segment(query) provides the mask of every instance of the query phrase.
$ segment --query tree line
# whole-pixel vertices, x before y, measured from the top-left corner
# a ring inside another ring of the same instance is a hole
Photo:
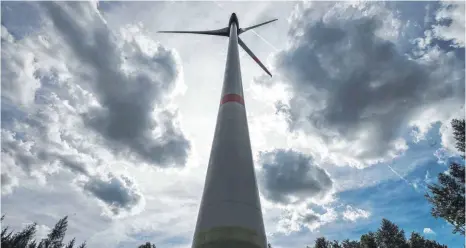
[[[35,223],[31,224],[27,226],[21,231],[16,232],[9,230],[8,226],[3,228],[1,234],[1,247],[4,248],[75,248],[75,238],[71,239],[68,243],[64,243],[64,239],[68,224],[68,217],[66,216],[56,223],[54,227],[47,236],[47,237],[39,241],[35,240],[35,236],[37,229],[37,224]],[[87,247],[85,242],[76,247],[81,248]],[[3,215],[1,218],[2,223],[5,216]]]
[[[412,232],[409,239],[406,239],[404,230],[399,228],[397,225],[386,219],[383,219],[380,228],[375,232],[371,232],[362,235],[358,241],[351,240],[347,239],[340,242],[335,240],[333,241],[328,240],[324,237],[316,238],[314,246],[306,248],[447,248],[447,246],[439,244],[436,241],[428,240],[418,233]],[[1,247],[8,248],[75,248],[75,237],[68,242],[64,242],[65,234],[67,230],[68,222],[67,215],[56,223],[54,227],[46,237],[39,241],[34,239],[37,229],[37,224],[32,224],[27,226],[21,231],[16,232],[10,231],[8,227],[3,228],[1,234]],[[140,248],[157,248],[154,244],[147,242],[137,247]],[[87,247],[85,242],[76,247],[81,248]],[[273,247],[269,244],[269,248]],[[4,216],[1,219],[3,222]]]
[[[432,204],[431,214],[436,218],[442,218],[453,226],[452,232],[465,235],[465,165],[454,162],[449,165],[448,173],[440,173],[438,176],[438,183],[428,185],[429,192],[425,194],[426,199]],[[362,235],[358,241],[344,240],[340,242],[327,240],[324,236],[316,239],[313,248],[447,248],[447,246],[439,244],[435,241],[426,239],[418,233],[412,232],[408,240],[406,239],[404,231],[395,224],[386,219],[383,219],[380,227],[375,233],[371,232]],[[75,237],[68,242],[64,242],[64,239],[68,223],[67,215],[59,220],[47,236],[39,241],[34,239],[37,229],[37,223],[26,226],[23,230],[16,232],[9,230],[9,227],[3,227],[1,234],[1,247],[6,248],[75,248]],[[464,161],[465,155],[465,120],[453,119],[451,124],[456,142],[456,146]],[[139,246],[138,248],[157,248],[154,244],[148,242]],[[85,242],[76,247],[81,248],[87,247]],[[3,223],[4,215],[0,218]]]
[[[17,232],[10,230],[8,226],[3,228],[1,232],[1,242],[0,247],[5,248],[76,248],[86,248],[86,241],[75,247],[76,239],[74,238],[69,241],[65,242],[64,240],[68,225],[68,217],[66,216],[56,223],[54,227],[47,236],[39,241],[35,240],[35,235],[37,231],[37,224],[35,223],[31,224],[27,226],[22,230]],[[144,243],[137,248],[155,248],[157,247],[149,242]],[[5,215],[1,216],[1,221],[3,222]]]
[[[406,239],[404,230],[399,228],[397,225],[386,219],[383,219],[380,228],[375,232],[370,232],[361,236],[359,240],[351,240],[347,239],[340,242],[336,240],[332,241],[328,240],[324,237],[317,238],[315,241],[314,246],[307,246],[307,248],[447,248],[447,246],[425,238],[417,232],[412,232],[408,240]]]

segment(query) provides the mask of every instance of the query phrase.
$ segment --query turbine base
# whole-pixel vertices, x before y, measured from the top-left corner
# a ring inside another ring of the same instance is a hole
[[[248,243],[250,242],[237,241],[231,240],[233,241],[227,240],[223,241],[219,241],[208,243],[198,246],[194,247],[197,248],[263,248],[260,246],[258,246],[254,244]]]
[[[209,230],[201,232],[196,235],[194,239],[193,248],[237,248],[239,247],[244,248],[265,248],[263,243],[264,237],[259,237],[257,233],[254,231],[246,228],[230,226],[226,226],[224,227],[220,227],[212,228]]]

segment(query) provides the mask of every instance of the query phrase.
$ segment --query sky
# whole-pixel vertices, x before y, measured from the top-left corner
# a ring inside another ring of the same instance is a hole
[[[78,242],[86,241],[89,247],[134,247],[147,241],[155,243],[158,247],[190,247],[204,182],[219,104],[228,41],[225,37],[159,34],[157,30],[194,30],[217,29],[227,26],[231,12],[237,12],[241,28],[278,17],[276,22],[242,34],[242,39],[270,70],[274,77],[268,77],[243,50],[239,51],[251,143],[268,241],[275,247],[305,247],[322,235],[330,239],[359,239],[361,234],[376,230],[384,217],[395,222],[408,234],[415,231],[450,247],[464,246],[462,235],[451,234],[452,228],[445,220],[432,218],[429,204],[424,197],[428,183],[436,182],[437,175],[446,171],[451,160],[463,163],[456,150],[450,122],[454,118],[464,118],[465,86],[465,51],[464,2],[175,2],[1,2],[1,61],[1,212],[6,215],[5,224],[17,230],[32,222],[39,223],[38,237],[43,237],[61,217],[69,215],[68,238],[75,236]]]

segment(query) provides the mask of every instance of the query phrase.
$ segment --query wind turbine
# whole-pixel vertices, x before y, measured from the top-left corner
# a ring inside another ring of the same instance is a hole
[[[276,19],[245,28],[239,28],[239,23],[236,14],[232,13],[227,27],[222,29],[205,31],[159,31],[159,33],[180,33],[224,36],[229,38],[227,57],[222,93],[214,136],[202,198],[192,244],[192,248],[267,248],[267,244],[259,195],[254,168],[243,92],[238,46],[241,46],[268,75],[273,76],[262,63],[238,36],[247,31],[272,22]]]

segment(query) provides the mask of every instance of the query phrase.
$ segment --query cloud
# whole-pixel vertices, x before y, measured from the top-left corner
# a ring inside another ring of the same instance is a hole
[[[449,1],[441,1],[441,8],[436,12],[435,19],[439,24],[433,26],[433,33],[434,37],[444,40],[451,40],[455,46],[460,47],[464,47],[465,41],[465,6],[464,2],[458,1],[451,2]]]
[[[432,182],[432,179],[430,175],[429,170],[427,170],[425,175],[424,177],[424,181],[427,185],[428,184]]]
[[[312,157],[290,150],[277,149],[271,152],[265,152],[260,155],[260,159],[261,169],[258,176],[263,189],[262,192],[266,198],[274,202],[286,204],[298,202],[308,199],[314,198],[318,199],[323,198],[329,193],[332,187],[333,183],[327,172],[323,169],[313,164]]]
[[[302,230],[304,228],[311,230],[315,230],[324,225],[337,219],[338,216],[331,204],[335,199],[332,197],[333,187],[333,181],[328,173],[323,169],[315,164],[314,159],[310,156],[294,150],[276,149],[272,151],[260,152],[258,156],[258,166],[257,170],[258,183],[261,189],[260,191],[265,200],[264,207],[272,211],[270,216],[274,216],[276,224],[274,230],[268,230],[274,233],[279,233],[288,234]]]
[[[313,210],[306,205],[302,205],[300,206],[296,206],[293,208],[284,209],[277,224],[277,233],[281,233],[288,234],[300,231],[305,228],[311,231],[316,230],[322,226],[336,220],[338,216],[336,212],[333,208],[324,208],[324,213],[319,213]]]
[[[182,71],[176,54],[145,36],[142,30],[124,26],[117,32],[110,30],[94,3],[85,2],[75,3],[44,3],[22,3],[36,6],[40,17],[35,23],[41,23],[41,28],[20,38],[15,37],[2,25],[2,130],[2,196],[13,193],[12,188],[30,181],[31,177],[45,187],[49,181],[54,186],[57,178],[70,177],[67,181],[72,187],[97,199],[105,214],[116,218],[137,214],[145,207],[144,196],[134,180],[130,180],[123,171],[132,166],[180,167],[185,166],[190,148],[190,144],[178,125],[178,111],[171,106],[172,95],[178,86]]]
[[[280,213],[275,229],[272,233],[281,233],[288,234],[299,231],[305,228],[310,230],[314,230],[330,222],[334,221],[337,217],[336,212],[330,204],[335,200],[332,198],[333,186],[333,182],[329,174],[323,169],[316,165],[312,157],[293,150],[276,149],[272,151],[259,153],[258,163],[259,167],[257,173],[261,192],[265,200],[265,207],[273,209],[278,209]]]
[[[14,42],[14,38],[9,32],[5,26],[1,25],[1,40],[3,41],[10,42],[10,43]]]
[[[15,52],[24,50],[22,44],[15,42],[14,38],[2,24],[1,34],[2,52],[1,50],[2,58],[1,78],[2,84],[2,98],[10,99],[14,104],[21,106],[32,104],[35,92],[40,86],[40,82],[35,77],[34,73],[36,69],[34,55],[32,52]]]
[[[346,209],[343,213],[343,218],[350,221],[354,222],[359,219],[362,218],[369,218],[371,214],[370,212],[360,209],[354,208],[348,205],[347,204]]]
[[[36,240],[41,240],[47,237],[48,234],[50,233],[51,229],[49,226],[41,224],[38,224],[36,228],[37,228],[36,235]]]
[[[46,134],[41,136],[31,137],[21,137],[23,133],[2,129],[2,168],[20,167],[29,175],[36,175],[40,173],[50,174],[56,172],[59,166],[64,169],[66,169],[79,175],[90,176],[87,167],[91,164],[95,164],[94,159],[88,154],[82,154],[74,152],[53,144],[53,140],[49,140]],[[35,132],[34,128],[28,127],[24,131]],[[64,140],[65,143],[70,140]],[[49,133],[51,130],[47,130]]]
[[[446,164],[448,160],[448,158],[452,156],[453,155],[450,151],[445,148],[440,148],[436,150],[435,149],[434,155],[437,159],[437,163],[442,164]]]
[[[218,103],[214,96],[221,90],[222,73],[210,73],[224,69],[218,59],[224,59],[225,40],[206,37],[194,37],[197,49],[183,37],[158,35],[154,32],[159,29],[198,28],[225,24],[225,15],[212,3],[197,5],[183,3],[105,4],[110,7],[99,6],[100,13],[87,3],[67,3],[59,7],[79,28],[86,27],[85,35],[75,38],[81,43],[89,46],[88,50],[111,56],[100,61],[121,61],[119,71],[130,79],[124,82],[133,83],[132,77],[139,73],[148,73],[155,78],[153,82],[162,82],[146,68],[154,63],[138,60],[155,50],[162,66],[165,57],[171,56],[176,65],[169,65],[160,75],[169,79],[155,93],[150,112],[151,121],[137,126],[137,130],[149,130],[153,135],[134,130],[141,141],[117,135],[111,130],[128,130],[112,124],[109,119],[118,120],[123,114],[115,113],[114,102],[128,101],[130,93],[115,87],[115,96],[98,83],[100,70],[118,68],[113,65],[96,67],[88,51],[77,56],[65,37],[70,35],[53,26],[48,12],[38,9],[43,20],[33,21],[32,28],[14,28],[4,23],[12,35],[2,31],[2,66],[9,66],[14,81],[2,78],[2,83],[17,82],[2,92],[2,131],[8,132],[6,142],[13,142],[7,150],[2,151],[2,173],[18,178],[20,183],[13,193],[2,197],[2,207],[9,216],[14,216],[11,224],[34,220],[51,226],[63,215],[76,213],[76,221],[70,220],[69,235],[96,247],[137,246],[143,236],[162,243],[170,243],[169,238],[181,235],[189,240],[195,222],[205,171],[201,167],[207,163],[211,140],[208,130],[213,130]],[[301,230],[291,236],[279,235],[285,242],[279,246],[286,247],[291,242],[299,246],[320,234],[327,236],[338,223],[329,223],[342,217],[342,212],[330,205],[312,205],[307,202],[321,201],[321,196],[312,189],[311,194],[285,196],[286,203],[264,202],[274,207],[263,212],[268,231],[281,228],[284,233]],[[273,103],[278,97],[272,94],[258,94],[258,100],[248,98],[248,109],[250,124],[257,118],[255,128],[251,125],[251,140],[255,150],[272,151],[278,147],[293,147],[293,151],[308,152],[303,147],[315,152],[314,144],[319,143],[324,150],[327,143],[317,135],[287,134],[287,124],[280,115],[275,115],[274,104],[262,105],[261,99]],[[169,146],[166,138],[174,138],[173,144],[182,139],[170,134],[170,129],[181,136],[185,133],[196,137],[193,147],[198,148],[203,157],[198,161],[193,161],[190,155],[188,164],[196,164],[198,168],[185,168],[181,170],[161,170],[148,167],[147,163],[167,168],[178,159],[176,154],[184,154],[184,146],[175,146],[181,150],[176,153],[166,153],[167,157],[154,159],[147,151],[158,150],[137,146],[144,142],[151,145],[160,141],[160,148]],[[241,6],[240,16],[243,24],[252,24],[275,17],[285,20],[288,13],[285,4],[294,7],[295,3],[284,3],[279,6],[262,2],[261,6],[241,3],[224,3],[229,7]],[[284,47],[287,22],[283,21],[256,31],[276,47]],[[317,149],[309,163],[329,171],[333,180],[330,192],[320,194],[328,196],[342,179],[319,159],[327,154]],[[178,112],[168,107],[184,73],[186,82],[204,90],[190,90],[176,101]],[[248,84],[253,75],[262,72],[249,57],[243,57],[245,95],[251,95],[248,91]],[[295,91],[285,92],[290,85],[272,81],[272,86],[283,100],[283,113],[287,113],[289,105],[288,99],[294,97]],[[359,170],[353,170],[347,180],[361,185],[378,179],[376,169],[361,181]],[[260,49],[261,40],[252,33],[244,36],[250,46],[257,42],[257,55],[265,61],[270,48]],[[9,169],[18,167],[36,177],[45,176],[47,184],[36,185],[35,180],[29,180]],[[137,117],[144,121],[146,108],[130,101],[129,108],[136,109]],[[105,41],[108,33],[112,36],[109,47],[100,51],[93,48]],[[182,58],[186,69],[182,72],[176,52],[163,48],[168,46],[176,48]],[[197,22],[171,21],[174,12]],[[397,29],[387,29],[385,39],[395,42]],[[253,141],[253,129],[261,129],[261,143]],[[107,217],[119,217],[138,212],[143,206],[145,211],[117,221]],[[362,221],[351,223],[342,220],[342,231],[349,225],[360,225]],[[299,136],[301,148],[289,142],[295,136]],[[12,12],[11,17],[24,16],[21,21],[32,17]],[[271,213],[279,213],[284,212],[279,219],[269,217]],[[183,121],[182,133],[176,121],[182,117]],[[214,52],[207,56],[201,54],[204,48]],[[124,175],[131,175],[132,184],[125,181]],[[104,9],[117,10],[113,13],[101,13]],[[99,31],[103,38],[99,40],[94,38]],[[68,12],[66,4],[76,9]],[[175,79],[170,80],[174,66]],[[211,4],[214,11],[205,11]],[[320,230],[311,233],[304,229]],[[274,73],[274,78],[280,79],[280,75]],[[386,17],[387,24],[394,20]],[[163,41],[163,46],[153,40]],[[26,36],[18,38],[18,32]],[[43,3],[21,3],[39,5]],[[15,62],[15,66],[6,65]],[[32,209],[26,206],[38,206]]]
[[[81,185],[84,191],[95,197],[101,201],[106,205],[108,212],[112,214],[112,216],[120,216],[125,212],[131,213],[137,208],[143,208],[145,202],[141,193],[132,180],[125,176],[116,176],[110,173],[109,172],[107,178],[92,177],[86,182],[82,182]]]
[[[423,231],[424,234],[433,235],[437,234],[430,228],[424,228]]]
[[[403,31],[403,24],[381,3],[335,3],[311,2],[302,5],[292,16],[288,47],[275,55],[274,62],[276,78],[272,79],[258,78],[255,83],[267,85],[284,84],[292,94],[288,102],[277,103],[279,113],[287,118],[290,131],[303,132],[318,154],[329,154],[329,159],[336,164],[348,164],[359,167],[365,167],[397,157],[408,148],[403,135],[413,126],[420,126],[423,131],[428,129],[432,123],[450,118],[464,103],[464,63],[454,56],[453,52],[444,52],[434,47],[426,50],[416,58],[412,58],[397,46],[396,42]]]
[[[66,50],[80,62],[79,67],[75,67],[80,85],[91,88],[100,106],[91,107],[90,111],[82,114],[85,124],[97,131],[109,141],[109,145],[117,144],[122,145],[113,147],[118,151],[123,147],[129,148],[148,161],[163,166],[183,166],[186,161],[190,144],[174,123],[175,114],[165,110],[158,113],[159,121],[154,118],[156,108],[168,100],[166,96],[173,90],[180,72],[173,52],[153,42],[146,44],[137,37],[123,41],[117,40],[94,5],[78,5],[50,3],[43,3],[59,37],[68,46]]]
[[[180,69],[174,53],[151,40],[143,40],[141,32],[137,31],[124,37],[109,30],[97,9],[92,3],[37,3],[43,17],[41,30],[17,40],[2,25],[2,162],[21,167],[30,174],[38,170],[50,175],[59,167],[64,167],[76,173],[88,176],[96,167],[115,158],[115,155],[123,154],[134,162],[141,158],[157,166],[184,166],[191,146],[177,125],[177,112],[169,108],[169,97],[176,85]],[[133,153],[141,155],[134,158]]]
[[[8,194],[12,193],[14,187],[18,186],[18,179],[15,177],[7,173],[1,173],[1,191],[2,195],[4,194]]]
[[[456,140],[454,134],[454,130],[451,124],[451,122],[453,118],[452,118],[442,123],[442,124],[439,131],[441,135],[441,142],[442,146],[449,154],[450,155],[461,155],[461,153],[456,147]],[[459,111],[457,115],[456,114],[455,119],[459,119],[464,118],[464,113],[463,111]]]

